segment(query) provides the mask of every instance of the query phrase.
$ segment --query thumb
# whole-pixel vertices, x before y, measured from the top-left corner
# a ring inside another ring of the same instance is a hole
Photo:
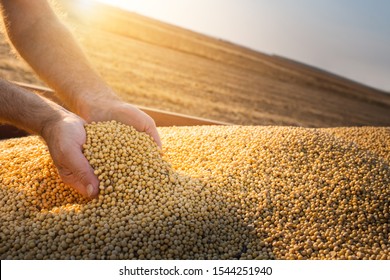
[[[150,125],[145,131],[147,134],[151,136],[159,147],[161,150],[162,146],[162,143],[158,132],[155,126],[154,127],[150,127]]]
[[[77,191],[85,197],[89,198],[93,198],[97,196],[99,191],[99,181],[89,163],[82,153],[78,148],[77,150],[67,153],[57,166],[59,174],[64,182],[65,183],[70,185]]]

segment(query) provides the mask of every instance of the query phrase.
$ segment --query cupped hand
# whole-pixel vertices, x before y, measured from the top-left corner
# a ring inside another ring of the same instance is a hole
[[[65,110],[61,111],[61,116],[54,121],[48,122],[43,128],[41,134],[48,146],[53,161],[56,166],[60,176],[64,183],[68,184],[84,196],[88,198],[93,198],[97,196],[99,191],[99,181],[88,161],[82,153],[82,146],[86,143],[85,121],[90,122],[108,121],[115,120],[134,127],[138,131],[146,133],[152,137],[160,148],[162,145],[154,120],[148,115],[134,106],[130,104],[116,100],[106,100],[103,102],[96,102],[92,105],[88,106],[84,111],[80,112],[82,116],[85,120],[70,112]]]
[[[42,136],[47,144],[54,163],[58,170],[60,176],[64,183],[68,184],[78,191],[79,193],[88,198],[93,198],[97,196],[99,191],[99,181],[88,161],[84,156],[82,152],[82,146],[86,141],[86,133],[84,127],[85,121],[72,113],[68,112],[57,120],[46,125],[42,131]]]
[[[151,136],[159,147],[161,148],[162,146],[161,140],[157,130],[156,125],[153,119],[147,114],[136,107],[130,104],[121,101],[115,100],[114,101],[108,100],[97,102],[89,106],[88,110],[86,110],[82,116],[88,122],[108,121],[115,120],[133,127],[140,132],[144,132]]]

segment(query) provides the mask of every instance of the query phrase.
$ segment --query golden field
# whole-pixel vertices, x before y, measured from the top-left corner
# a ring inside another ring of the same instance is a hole
[[[250,125],[284,125],[314,127],[359,126],[369,125],[378,126],[390,126],[390,95],[386,93],[320,70],[281,57],[263,54],[228,42],[209,37],[132,13],[97,4],[87,12],[76,8],[75,1],[57,1],[57,7],[64,22],[68,25],[95,67],[104,78],[124,100],[134,104],[237,124]],[[34,75],[28,66],[13,55],[3,35],[0,38],[0,77],[16,81],[42,85],[41,81]]]

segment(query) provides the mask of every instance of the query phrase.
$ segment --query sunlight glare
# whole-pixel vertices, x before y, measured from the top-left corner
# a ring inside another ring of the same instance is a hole
[[[144,10],[145,6],[149,6],[143,1],[138,1],[120,0],[94,0],[100,2],[113,6],[129,10],[134,11]]]
[[[91,10],[91,8],[94,4],[94,2],[90,0],[79,0],[78,2],[79,10],[82,11],[87,11]],[[108,0],[107,2],[109,2]],[[115,2],[114,0],[113,2]]]

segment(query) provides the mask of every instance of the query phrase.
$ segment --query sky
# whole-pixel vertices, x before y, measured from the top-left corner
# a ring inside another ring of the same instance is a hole
[[[147,16],[201,33],[232,42],[264,53],[279,55],[323,69],[373,87],[390,92],[390,0],[95,0],[120,7]]]

